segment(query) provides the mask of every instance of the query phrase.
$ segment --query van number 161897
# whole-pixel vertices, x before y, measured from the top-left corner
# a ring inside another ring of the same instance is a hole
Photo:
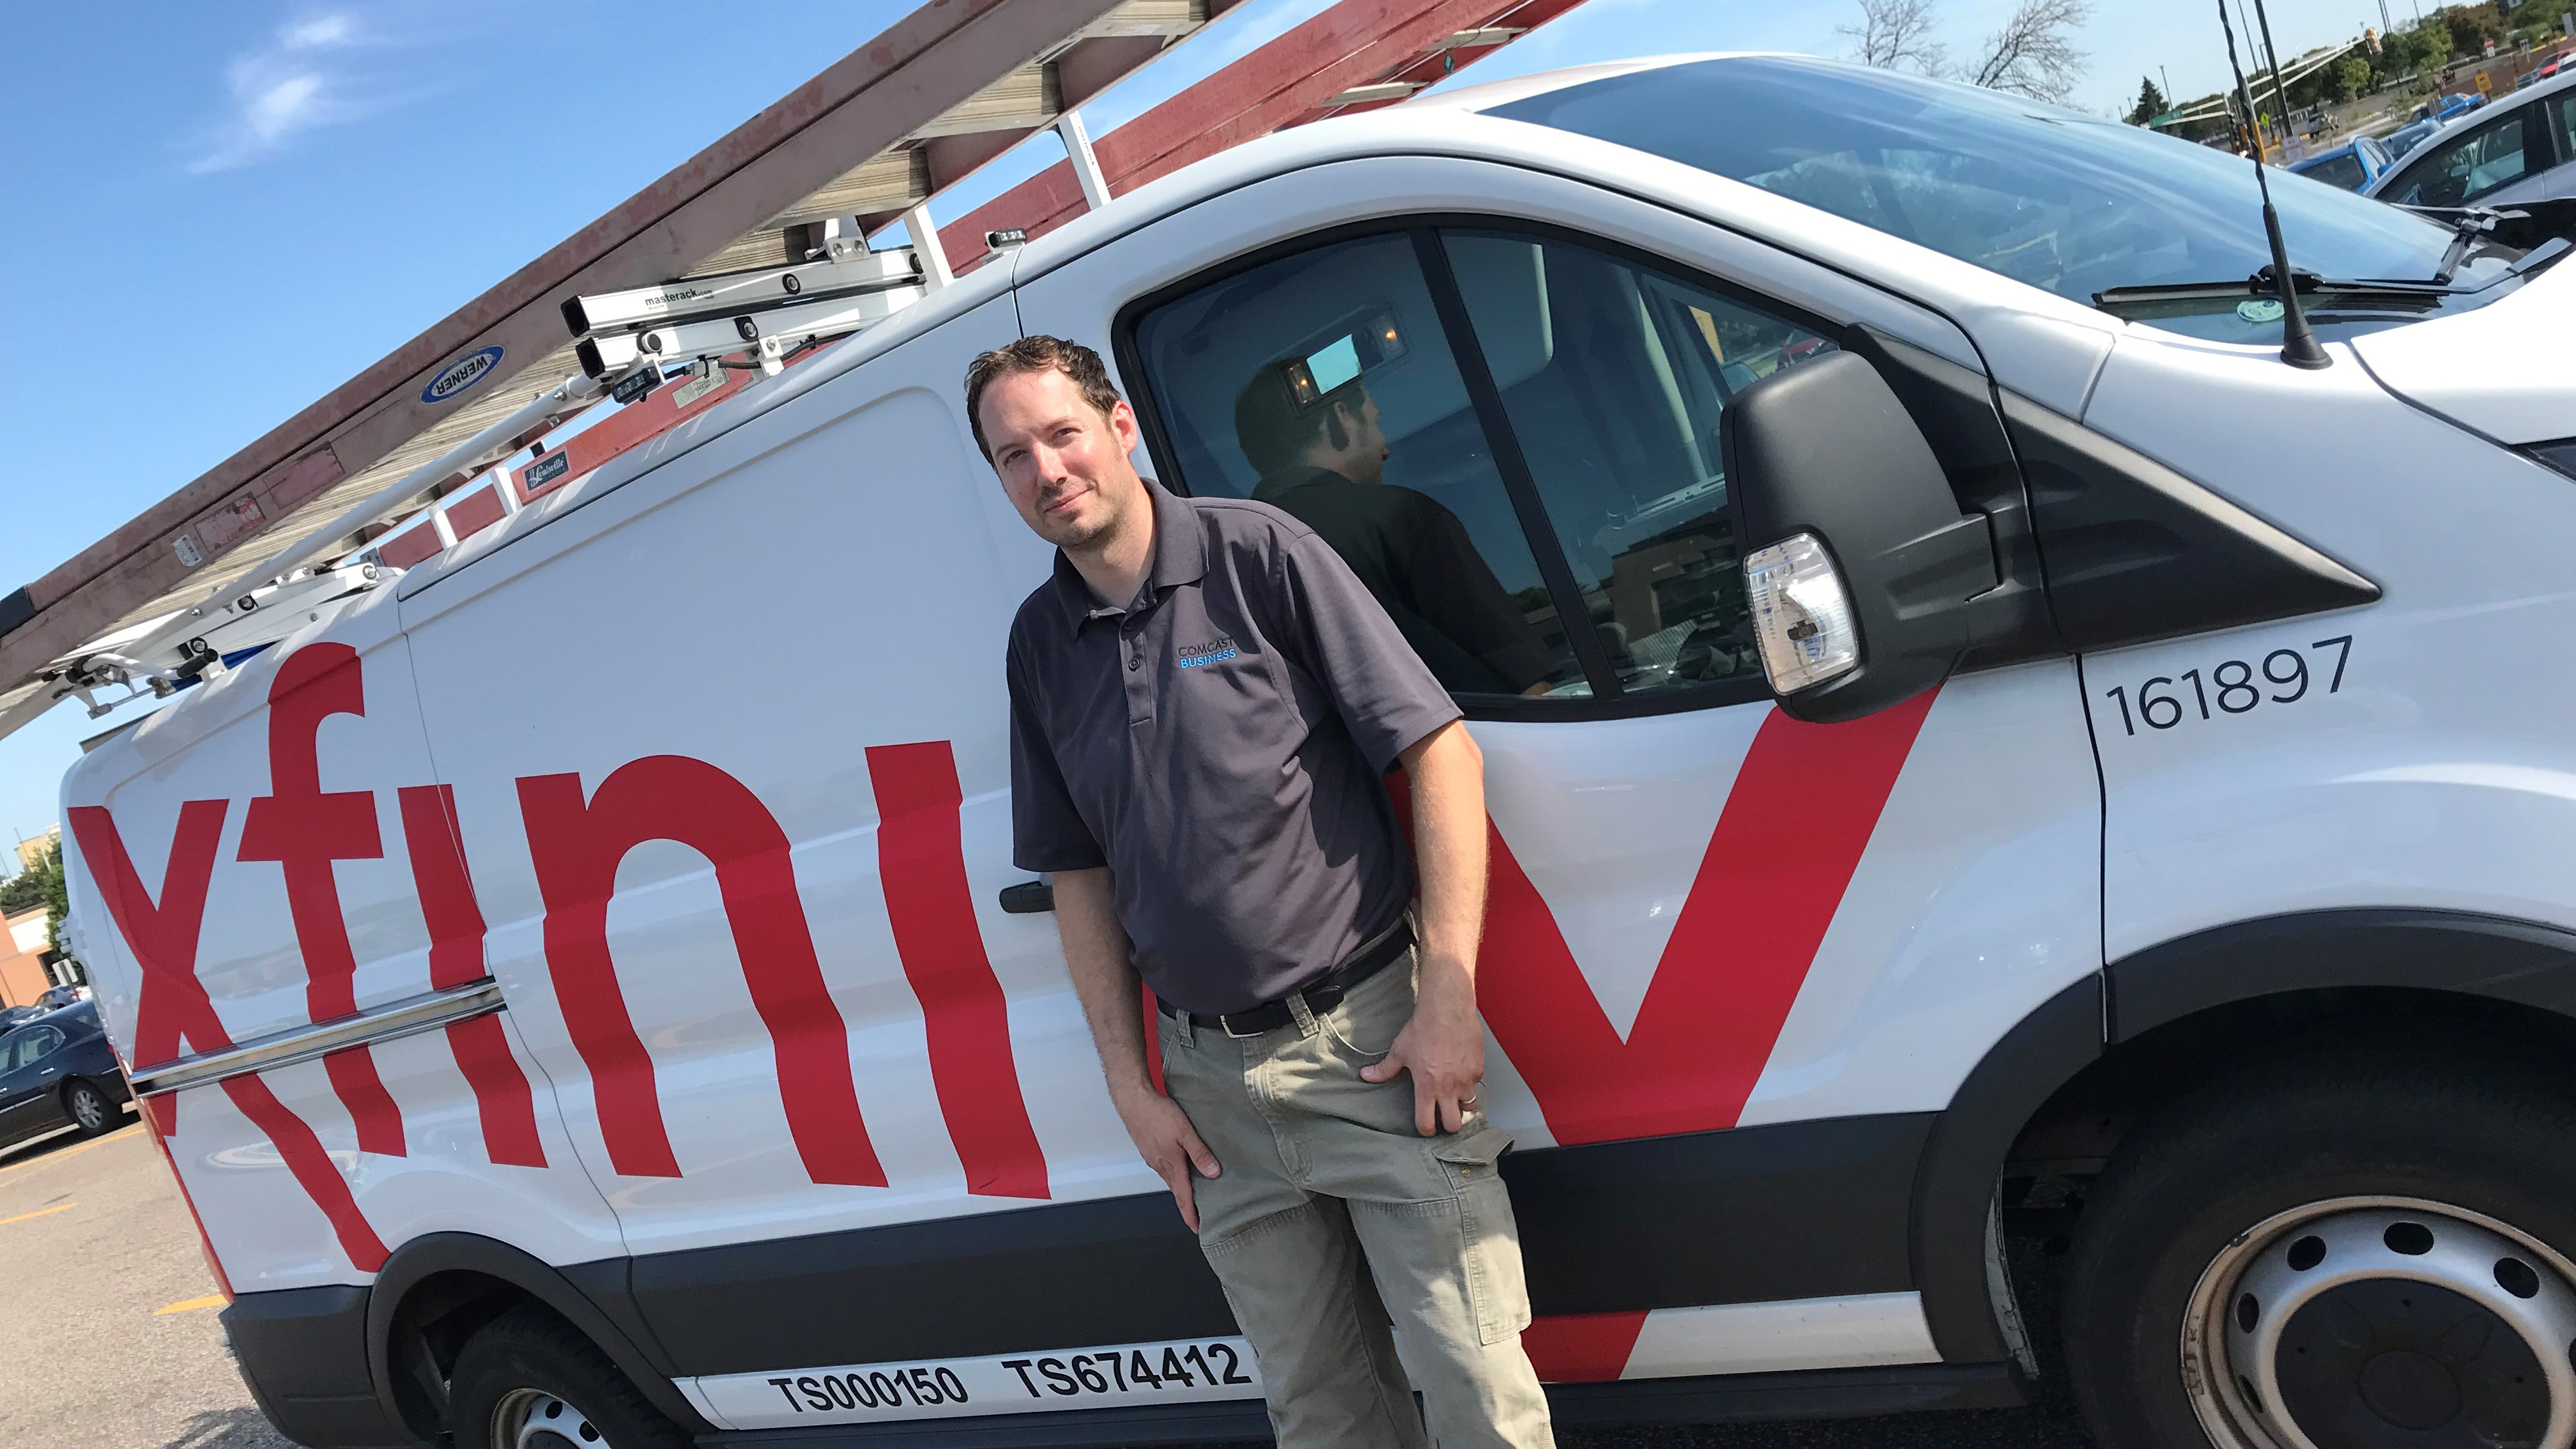
[[[2198,667],[2173,677],[2155,676],[2138,685],[2133,698],[2127,686],[2114,686],[2103,695],[2118,704],[2125,735],[2135,736],[2139,722],[2156,731],[2174,728],[2196,711],[2200,721],[2213,719],[2213,704],[2220,715],[2243,715],[2265,703],[2294,704],[2316,693],[2339,693],[2353,636],[2338,636],[2309,645],[2311,651],[2333,651],[2330,660],[2321,653],[2313,668],[2306,654],[2291,648],[2278,648],[2263,656],[2258,667],[2243,660],[2226,660],[2208,671],[2206,680]]]

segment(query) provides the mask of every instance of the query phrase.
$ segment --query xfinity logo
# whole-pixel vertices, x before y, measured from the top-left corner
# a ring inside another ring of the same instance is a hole
[[[495,345],[480,349],[456,360],[433,377],[420,395],[421,402],[432,404],[444,403],[472,387],[497,366],[505,351],[501,346]]]

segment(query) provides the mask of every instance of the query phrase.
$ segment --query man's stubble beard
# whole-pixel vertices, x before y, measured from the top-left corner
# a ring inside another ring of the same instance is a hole
[[[1098,517],[1087,526],[1069,523],[1041,529],[1042,534],[1059,548],[1069,553],[1080,553],[1106,547],[1127,519],[1135,500],[1130,498],[1113,502],[1108,489],[1095,485],[1093,491],[1102,506]],[[1141,493],[1141,485],[1134,491]]]

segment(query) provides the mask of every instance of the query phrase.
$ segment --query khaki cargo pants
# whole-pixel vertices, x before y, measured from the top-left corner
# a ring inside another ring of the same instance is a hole
[[[1276,1438],[1282,1449],[1421,1449],[1424,1418],[1441,1449],[1487,1446],[1539,1449],[1553,1444],[1547,1404],[1519,1339],[1530,1318],[1515,1222],[1495,1161],[1511,1141],[1474,1109],[1459,1134],[1419,1136],[1410,1077],[1371,1085],[1358,1072],[1382,1058],[1413,1010],[1414,975],[1410,956],[1378,970],[1330,1012],[1315,1016],[1295,1002],[1298,1021],[1254,1037],[1232,1038],[1208,1022],[1157,1016],[1167,1088],[1220,1163],[1219,1178],[1194,1180],[1202,1246],[1260,1363]]]

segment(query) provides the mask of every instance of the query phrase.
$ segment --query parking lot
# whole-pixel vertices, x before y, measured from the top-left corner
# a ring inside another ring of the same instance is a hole
[[[141,1125],[130,1124],[97,1140],[66,1132],[0,1152],[0,1261],[7,1264],[8,1288],[0,1297],[0,1337],[15,1350],[0,1357],[0,1441],[19,1449],[280,1449],[287,1445],[255,1408],[222,1344],[217,1291],[182,1201]],[[1576,1449],[2050,1449],[2084,1449],[2088,1442],[2066,1409],[2049,1403],[2034,1409],[1795,1424],[1567,1433],[1562,1440]]]

